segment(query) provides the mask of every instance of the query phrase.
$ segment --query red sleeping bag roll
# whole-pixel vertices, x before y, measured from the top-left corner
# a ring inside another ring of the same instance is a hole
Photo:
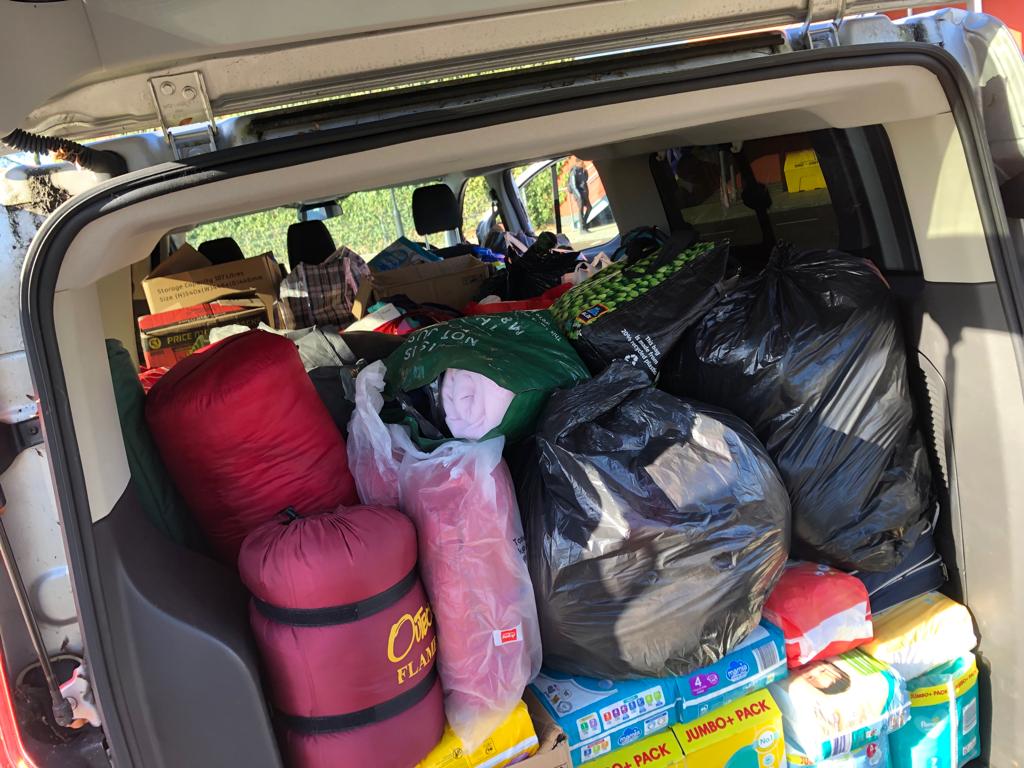
[[[259,527],[244,540],[239,557],[240,576],[252,594],[251,623],[266,668],[284,752],[292,768],[360,768],[364,766],[412,768],[440,741],[444,725],[443,695],[433,664],[437,650],[432,613],[416,571],[417,540],[414,526],[403,514],[384,508],[361,506],[289,521],[282,516]]]
[[[242,539],[249,531],[289,506],[303,514],[315,514],[358,502],[354,482],[349,471],[345,443],[308,376],[293,341],[272,333],[252,331],[228,338],[182,360],[157,381],[147,397],[146,420],[168,471],[218,556],[234,566]]]

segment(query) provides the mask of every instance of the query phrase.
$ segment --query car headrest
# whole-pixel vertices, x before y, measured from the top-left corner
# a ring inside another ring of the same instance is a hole
[[[223,237],[206,241],[199,245],[198,249],[212,264],[217,265],[245,259],[244,254],[233,237]]]
[[[441,183],[417,188],[412,193],[412,211],[416,231],[421,235],[426,235],[459,229],[461,225],[461,212],[455,195],[447,184]]]
[[[300,263],[315,265],[324,262],[336,249],[332,236],[323,221],[319,220],[292,223],[287,230],[287,248],[290,268],[294,269]]]

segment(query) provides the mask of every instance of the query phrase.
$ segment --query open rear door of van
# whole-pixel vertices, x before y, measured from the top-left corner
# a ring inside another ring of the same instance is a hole
[[[199,0],[122,2],[118,0],[62,0],[41,3],[10,0],[0,5],[0,70],[5,73],[0,92],[0,138],[18,128],[42,134],[84,139],[181,124],[372,89],[655,44],[833,19],[843,15],[905,7],[907,0],[739,0],[727,4],[713,0],[603,0],[591,3],[566,0],[427,0],[423,2],[319,0],[254,4],[237,0],[210,3]]]

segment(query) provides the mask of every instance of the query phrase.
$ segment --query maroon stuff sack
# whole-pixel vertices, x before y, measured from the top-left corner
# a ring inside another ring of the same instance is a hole
[[[248,532],[289,506],[303,514],[315,514],[357,502],[355,486],[348,467],[345,443],[308,376],[293,341],[273,333],[250,331],[221,341],[178,362],[152,387],[146,402],[146,421],[171,477],[220,560],[235,565],[240,544]]]
[[[431,610],[416,571],[417,533],[408,517],[383,507],[357,506],[310,517],[281,516],[259,527],[244,540],[239,557],[240,576],[253,597],[250,611],[251,623],[267,674],[275,716],[286,761],[292,768],[409,768],[422,760],[441,738],[444,725],[443,695],[434,666],[437,645]]]

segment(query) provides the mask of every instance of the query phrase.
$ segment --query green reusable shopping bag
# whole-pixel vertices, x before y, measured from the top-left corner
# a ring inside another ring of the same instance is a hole
[[[462,317],[416,331],[386,360],[387,372],[386,398],[393,399],[400,394],[433,385],[447,369],[460,369],[481,374],[515,394],[501,423],[481,439],[503,435],[511,442],[532,434],[536,420],[554,390],[572,386],[590,377],[576,352],[559,331],[546,310],[513,312]]]

